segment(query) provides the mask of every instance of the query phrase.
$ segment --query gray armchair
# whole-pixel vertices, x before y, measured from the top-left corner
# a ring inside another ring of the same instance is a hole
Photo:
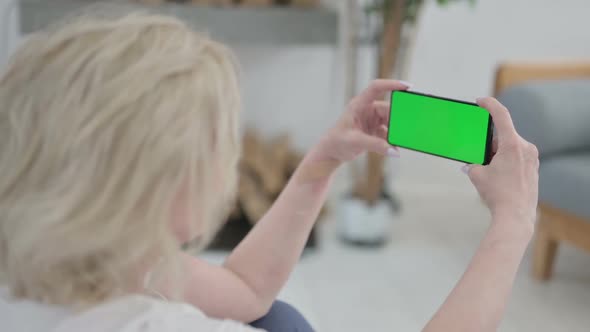
[[[540,155],[539,219],[534,242],[533,275],[540,280],[546,280],[550,278],[559,242],[564,241],[590,252],[590,77],[580,78],[582,70],[573,70],[567,75],[559,75],[558,65],[554,64],[543,68],[534,75],[526,74],[532,81],[516,74],[517,80],[500,86],[498,98],[510,111],[517,130],[526,139],[537,145]],[[501,67],[497,77],[499,82],[502,78],[502,70],[506,73],[506,67]],[[590,65],[580,66],[587,70]],[[546,71],[549,67],[554,71]]]

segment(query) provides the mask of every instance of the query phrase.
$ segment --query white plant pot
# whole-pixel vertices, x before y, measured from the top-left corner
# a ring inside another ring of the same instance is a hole
[[[364,245],[379,245],[387,242],[390,236],[395,217],[391,208],[390,202],[382,199],[372,206],[367,205],[364,201],[354,198],[344,198],[339,202],[336,213],[337,223],[337,230],[340,237],[347,242]]]

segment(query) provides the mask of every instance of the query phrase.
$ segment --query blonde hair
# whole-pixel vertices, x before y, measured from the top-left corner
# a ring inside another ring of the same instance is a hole
[[[29,37],[15,55],[0,82],[0,278],[17,297],[70,306],[88,305],[125,293],[125,288],[134,283],[134,271],[147,261],[167,260],[176,255],[180,246],[170,227],[171,211],[180,193],[191,209],[191,217],[198,221],[203,231],[201,244],[211,238],[219,225],[222,207],[227,205],[235,186],[239,153],[238,122],[239,96],[233,59],[227,48],[190,29],[176,18],[138,13],[112,17],[81,17]]]

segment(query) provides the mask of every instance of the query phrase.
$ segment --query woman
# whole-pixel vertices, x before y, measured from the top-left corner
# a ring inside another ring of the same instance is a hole
[[[6,331],[126,331],[248,331],[253,329],[239,322],[251,322],[267,314],[299,257],[325,198],[335,169],[369,150],[396,158],[398,151],[385,142],[388,105],[380,100],[391,91],[408,88],[404,83],[379,79],[352,101],[336,125],[310,150],[272,208],[219,268],[180,252],[179,246],[194,239],[202,248],[219,227],[235,190],[240,143],[238,133],[239,93],[231,55],[225,47],[193,31],[174,18],[134,14],[116,18],[84,17],[32,36],[18,50],[0,83],[0,275],[4,293],[0,299],[0,320]],[[494,331],[498,325],[520,261],[532,234],[536,208],[538,162],[536,149],[517,135],[507,110],[492,98],[477,101],[491,113],[497,128],[496,154],[489,166],[470,166],[466,170],[491,212],[492,224],[462,279],[424,331]],[[279,321],[281,330],[310,328]],[[263,321],[259,327],[274,329]]]

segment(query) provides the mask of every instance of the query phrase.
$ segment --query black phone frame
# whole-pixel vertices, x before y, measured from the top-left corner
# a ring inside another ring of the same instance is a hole
[[[473,106],[482,107],[477,104],[472,102],[437,96],[429,94],[412,91],[402,90],[396,90],[391,92],[390,103],[389,115],[388,132],[391,127],[391,122],[392,116],[394,93],[406,93],[411,94],[448,101],[465,104]],[[491,162],[492,154],[492,147],[494,126],[492,117],[488,114],[488,124],[486,141],[486,145],[483,165],[487,165]],[[389,134],[387,140],[388,144],[410,150],[451,160],[470,164],[470,162],[464,160],[452,158],[450,157],[420,150],[401,145],[393,144],[389,141]]]

